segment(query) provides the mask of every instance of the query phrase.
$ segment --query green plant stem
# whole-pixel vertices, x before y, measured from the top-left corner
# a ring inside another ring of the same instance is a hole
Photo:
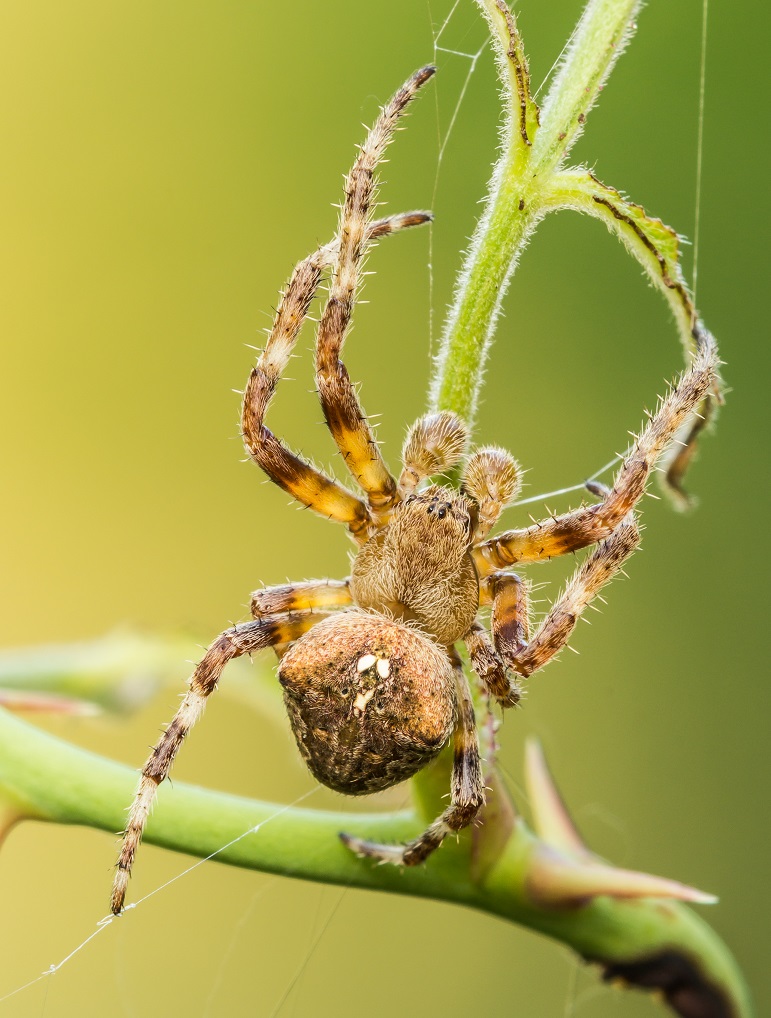
[[[595,102],[616,61],[623,51],[636,27],[635,18],[641,6],[640,0],[590,0],[574,32],[544,103],[541,129],[534,142],[533,157],[539,176],[545,177],[560,166],[583,130],[587,114]]]
[[[338,840],[339,831],[353,828],[358,835],[386,841],[402,841],[416,834],[425,822],[418,813],[354,814],[285,807],[177,784],[160,788],[158,803],[146,830],[145,841],[200,857],[215,855],[220,862],[312,880],[431,898],[462,904],[523,924],[566,943],[586,958],[608,964],[653,955],[665,948],[691,959],[711,986],[732,1006],[726,1015],[743,1018],[751,1013],[740,975],[721,941],[696,914],[674,902],[646,899],[623,901],[602,896],[578,907],[543,909],[534,904],[527,880],[534,855],[544,847],[519,818],[496,860],[477,876],[471,861],[486,825],[480,828],[476,838],[447,843],[426,868],[399,870],[355,858]],[[120,828],[137,779],[134,770],[70,745],[0,710],[0,788],[13,815],[60,823],[91,826],[113,833]],[[243,834],[260,824],[259,829],[243,838]]]
[[[532,231],[548,210],[548,191],[553,176],[583,128],[586,115],[630,35],[640,0],[589,0],[543,108],[538,128],[538,111],[531,96],[526,62],[513,17],[505,18],[496,0],[475,0],[491,27],[502,84],[505,116],[500,156],[492,174],[488,198],[460,273],[435,363],[429,394],[430,410],[446,409],[457,413],[473,428],[484,371],[502,302],[514,269]]]
[[[23,693],[53,694],[116,713],[125,713],[138,708],[155,694],[162,683],[169,681],[183,682],[187,669],[185,662],[194,651],[191,641],[155,638],[124,629],[87,642],[45,646],[19,650],[5,650],[0,653],[0,689]]]
[[[189,661],[200,654],[200,644],[187,637],[173,635],[157,636],[128,629],[119,629],[92,641],[0,651],[0,701],[6,692],[9,707],[13,707],[15,693],[23,707],[39,695],[38,709],[55,711],[67,702],[95,708],[119,715],[129,714],[143,706],[163,687],[179,689],[189,674]],[[273,681],[255,682],[254,670],[248,657],[231,662],[224,685],[227,694],[268,716],[285,717],[280,687]],[[56,698],[56,705],[50,707],[51,698]]]

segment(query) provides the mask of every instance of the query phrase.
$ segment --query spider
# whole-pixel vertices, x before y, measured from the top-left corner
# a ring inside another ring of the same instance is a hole
[[[383,790],[417,773],[452,739],[454,752],[450,804],[425,832],[407,845],[381,845],[342,834],[343,843],[360,855],[408,867],[425,861],[450,832],[459,832],[473,821],[486,801],[472,697],[456,646],[462,642],[483,691],[506,709],[520,701],[519,681],[542,668],[565,646],[581,612],[621,567],[640,541],[635,509],[657,459],[715,382],[717,358],[709,338],[649,421],[619,469],[612,488],[588,485],[598,501],[525,528],[488,536],[504,509],[516,499],[522,473],[511,454],[493,445],[467,453],[469,434],[464,422],[448,410],[424,415],[409,429],[402,453],[403,467],[398,480],[389,472],[340,355],[354,306],[364,255],[374,240],[429,221],[429,213],[415,212],[372,221],[376,168],[407,106],[436,69],[427,66],[413,75],[382,110],[348,174],[337,236],[297,265],[283,293],[265,347],[248,380],[243,399],[242,430],[247,451],[268,477],[302,504],[347,527],[358,548],[349,579],[313,581],[258,590],[251,598],[253,621],[233,626],[215,639],[196,668],[179,709],[147,760],[128,818],[113,888],[112,912],[122,911],[131,866],[159,783],[165,779],[188,731],[198,719],[229,660],[271,646],[279,658],[278,674],[298,748],[316,779],[339,792],[356,795]],[[267,410],[325,270],[331,272],[328,298],[318,325],[316,348],[317,387],[326,422],[363,497],[356,495],[291,452],[264,425]],[[594,546],[532,636],[528,624],[528,586],[511,568]],[[431,478],[462,465],[460,490],[430,482]],[[478,620],[479,606],[491,606],[491,635]]]

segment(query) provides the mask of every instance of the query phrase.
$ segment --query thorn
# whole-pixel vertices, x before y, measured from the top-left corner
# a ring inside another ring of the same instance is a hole
[[[525,754],[525,781],[533,815],[533,825],[540,838],[546,843],[558,848],[583,856],[589,857],[589,852],[576,828],[549,770],[540,742],[534,738],[529,738],[526,743]]]
[[[91,717],[101,713],[100,707],[93,703],[52,695],[47,693],[27,692],[16,690],[0,690],[0,706],[10,711],[61,714],[70,716]]]
[[[598,896],[609,896],[616,899],[665,898],[700,904],[715,904],[718,899],[713,895],[675,881],[641,872],[621,869],[595,859],[583,860],[573,858],[543,843],[533,854],[526,878],[526,889],[532,899],[540,906],[577,907]]]

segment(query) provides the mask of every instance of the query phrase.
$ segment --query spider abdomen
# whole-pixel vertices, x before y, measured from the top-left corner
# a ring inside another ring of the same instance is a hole
[[[450,736],[455,722],[456,703],[451,662],[445,650],[411,627],[379,615],[354,609],[323,620],[292,646],[282,659],[278,671],[290,720],[300,751],[314,776],[326,786],[347,794],[365,794],[385,789],[412,776],[438,754]]]

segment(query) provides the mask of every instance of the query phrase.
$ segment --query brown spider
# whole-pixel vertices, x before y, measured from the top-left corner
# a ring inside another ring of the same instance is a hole
[[[215,640],[194,672],[181,706],[147,761],[129,815],[113,889],[112,911],[121,912],[131,866],[158,786],[230,660],[272,645],[280,658],[278,673],[298,747],[317,780],[347,794],[365,794],[386,788],[413,775],[439,753],[453,734],[454,756],[450,804],[423,834],[406,846],[379,845],[341,834],[343,842],[358,854],[403,865],[422,863],[447,835],[471,824],[485,800],[472,698],[455,645],[463,641],[483,690],[506,708],[519,702],[518,680],[545,666],[566,643],[581,612],[639,544],[635,508],[658,457],[716,382],[716,353],[709,337],[689,369],[661,403],[620,468],[611,489],[589,486],[600,501],[525,528],[486,537],[519,489],[519,468],[509,452],[491,446],[475,450],[465,460],[460,491],[423,482],[463,461],[469,436],[462,420],[446,410],[419,418],[407,435],[398,483],[387,468],[339,354],[352,316],[364,253],[373,240],[431,219],[422,211],[371,222],[376,167],[407,105],[435,70],[428,66],[412,76],[383,109],[350,170],[336,238],[297,265],[282,296],[267,343],[249,379],[243,398],[242,428],[247,451],[269,478],[307,507],[347,526],[359,549],[349,579],[313,581],[256,591],[251,602],[253,621],[230,628]],[[358,497],[293,454],[264,425],[266,411],[325,270],[332,270],[329,294],[317,331],[316,382],[326,421],[348,468],[366,497]],[[528,632],[528,588],[510,567],[544,560],[596,544],[532,636]],[[480,605],[492,605],[492,640],[476,616]]]

